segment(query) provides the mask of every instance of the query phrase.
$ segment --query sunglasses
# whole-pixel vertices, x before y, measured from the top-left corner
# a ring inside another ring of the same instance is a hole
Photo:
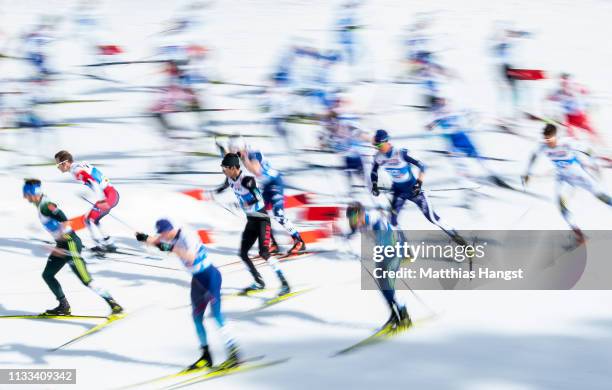
[[[56,164],[57,168],[58,167],[68,162],[68,160],[63,160],[65,161],[62,161]]]

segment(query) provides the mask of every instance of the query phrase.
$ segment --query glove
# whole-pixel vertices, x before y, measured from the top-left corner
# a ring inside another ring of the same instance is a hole
[[[371,191],[372,195],[376,197],[379,196],[380,192],[379,188],[378,187],[376,182],[375,182],[373,183],[372,184],[372,189]]]
[[[171,244],[165,243],[160,243],[158,244],[157,245],[158,249],[163,252],[168,252],[172,251],[173,247]]]
[[[413,196],[416,196],[420,194],[422,190],[422,181],[417,179],[417,180],[414,186],[413,187]]]
[[[141,242],[145,242],[148,238],[148,235],[144,233],[138,232],[135,235],[137,240]]]

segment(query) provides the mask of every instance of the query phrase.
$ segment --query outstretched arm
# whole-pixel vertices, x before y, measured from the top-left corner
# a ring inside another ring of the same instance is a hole
[[[421,182],[423,182],[424,177],[426,169],[426,168],[425,164],[420,161],[413,158],[407,154],[407,150],[406,149],[402,149],[401,153],[401,157],[407,162],[410,164],[417,166],[419,169],[419,174],[417,179]]]
[[[214,192],[218,194],[226,190],[229,186],[229,182],[227,178],[226,178],[223,184],[222,184],[213,190]]]
[[[251,159],[248,152],[245,150],[243,150],[240,155],[244,166],[247,170],[259,177],[261,174],[261,165],[257,159],[255,158]]]

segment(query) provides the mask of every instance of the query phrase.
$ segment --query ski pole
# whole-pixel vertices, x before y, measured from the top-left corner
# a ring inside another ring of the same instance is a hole
[[[116,220],[122,224],[129,229],[135,232],[139,231],[140,230],[136,229],[126,222],[114,215],[110,213],[110,210],[107,215],[109,215]],[[91,205],[95,207],[96,207],[96,205],[88,199],[82,195],[79,197]]]

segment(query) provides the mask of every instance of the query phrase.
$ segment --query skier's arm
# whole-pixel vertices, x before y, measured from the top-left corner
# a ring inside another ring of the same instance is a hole
[[[407,162],[418,167],[420,172],[419,171],[419,175],[417,179],[418,181],[423,182],[424,177],[426,168],[425,164],[420,161],[413,158],[408,155],[406,149],[402,149],[401,153],[401,157]]]
[[[261,166],[259,162],[256,158],[251,159],[251,156],[245,150],[244,152],[239,155],[241,155],[241,159],[245,168],[252,173],[259,177],[261,174]]]
[[[156,246],[160,243],[160,239],[159,236],[149,236],[143,233],[136,233],[137,240],[143,242],[148,245],[151,246]]]
[[[69,224],[66,216],[62,210],[54,203],[47,203],[46,206],[42,208],[41,213],[46,216],[58,222],[62,225],[62,231],[65,231]]]
[[[219,151],[221,157],[223,158],[227,152],[224,146],[217,141],[215,141],[215,143]]]
[[[253,195],[253,199],[249,202],[244,202],[249,206],[257,203],[257,194],[256,192],[257,188],[255,178],[251,176],[245,176],[242,180],[241,184],[244,188],[248,189],[251,194]]]
[[[58,206],[54,203],[48,203],[47,202],[46,207],[42,208],[41,212],[43,215],[53,219],[59,222],[66,222],[67,218],[63,211],[57,207]]]
[[[218,194],[226,190],[229,186],[229,182],[227,178],[226,178],[223,184],[222,184],[215,189],[213,191]]]
[[[146,244],[146,245],[153,246],[157,247],[160,251],[169,252],[177,252],[175,246],[166,242],[162,242],[160,236],[150,236],[144,233],[140,232],[136,232],[135,235],[137,240]]]
[[[76,178],[84,184],[92,189],[99,199],[105,199],[104,193],[97,180],[96,180],[86,171],[82,169],[75,174]]]
[[[380,192],[378,188],[378,173],[379,163],[375,156],[373,163],[370,177],[372,186],[371,191],[374,196],[378,196]]]

